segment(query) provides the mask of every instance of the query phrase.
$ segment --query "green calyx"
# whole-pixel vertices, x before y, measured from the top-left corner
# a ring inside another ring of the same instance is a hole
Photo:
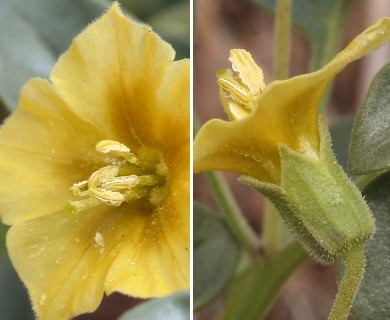
[[[305,154],[299,153],[284,145],[280,146],[282,174],[281,179],[281,185],[277,185],[263,182],[251,177],[241,177],[240,180],[270,198],[278,209],[290,230],[311,255],[322,264],[329,264],[340,259],[348,251],[354,247],[363,243],[372,236],[375,231],[375,224],[371,213],[359,191],[346,175],[337,163],[332,151],[329,133],[324,119],[319,120],[320,149],[318,157],[312,154]]]

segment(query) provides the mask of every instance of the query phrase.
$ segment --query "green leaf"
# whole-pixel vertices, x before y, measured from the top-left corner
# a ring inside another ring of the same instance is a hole
[[[358,112],[355,122],[353,126],[349,157],[349,169],[351,173],[359,175],[374,172],[378,172],[390,169],[390,63],[387,63],[378,73],[372,82],[364,102]]]
[[[124,9],[133,14],[143,21],[149,24],[153,29],[157,33],[166,41],[172,45],[176,52],[176,60],[190,57],[190,1],[186,0],[151,0],[147,1],[131,0],[119,0]]]
[[[1,220],[0,222],[0,259],[6,252],[6,246],[5,241],[6,233],[9,227],[1,223]]]
[[[151,300],[142,304],[131,310],[122,315],[118,320],[149,320],[153,319],[186,320],[190,320],[190,295],[188,291],[182,291],[167,297]]]
[[[72,40],[87,24],[91,22],[109,6],[110,2],[102,0],[33,0],[0,0],[0,98],[10,110],[16,108],[20,89],[31,77],[48,77],[57,57],[68,48]]]
[[[156,12],[161,10],[165,8],[171,4],[181,0],[150,0],[146,1],[132,0],[119,0],[123,7],[137,16],[142,19],[145,20],[151,15],[155,14]],[[188,14],[189,17],[189,11]]]
[[[30,303],[27,292],[24,286],[15,271],[8,257],[5,242],[6,233],[9,227],[0,222],[0,311],[1,309],[0,319],[17,319],[32,320],[35,318]]]
[[[366,320],[371,319],[389,319],[390,301],[389,297],[390,295],[390,232],[390,172],[380,176],[369,184],[363,191],[365,198],[375,217],[377,230],[372,239],[368,241],[365,247],[366,259],[366,271],[359,291],[353,305],[352,312],[356,319]]]
[[[2,319],[15,319],[32,320],[35,318],[29,300],[26,290],[12,266],[7,256],[5,255],[0,256],[0,308],[1,312],[0,317]]]
[[[344,27],[349,7],[351,0],[300,0],[298,1],[293,1],[293,11],[292,16],[294,25],[298,27],[309,39],[311,43],[312,57],[310,70],[316,70],[328,63],[338,50],[342,39]],[[267,10],[274,13],[276,0],[251,0],[255,3],[262,6]]]
[[[347,171],[348,152],[353,122],[353,117],[346,117],[339,120],[336,124],[332,125],[329,129],[331,135],[332,141],[332,148],[335,154],[337,160],[339,164],[343,167],[344,171]]]
[[[193,289],[194,309],[198,309],[204,306],[217,296],[232,277],[236,268],[239,256],[239,247],[235,239],[223,217],[217,215],[209,209],[198,204],[194,204],[194,239],[193,239],[194,253],[193,262],[194,260]]]
[[[176,51],[176,59],[181,59],[190,56],[190,15],[189,17],[190,9],[190,1],[180,1],[162,10],[148,18],[147,21],[160,36],[174,47]]]

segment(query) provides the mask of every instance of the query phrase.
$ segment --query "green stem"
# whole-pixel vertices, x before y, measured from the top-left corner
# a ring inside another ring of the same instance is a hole
[[[312,56],[310,66],[310,71],[315,71],[321,68],[329,62],[337,53],[344,35],[344,33],[339,30],[344,30],[348,15],[346,13],[352,1],[340,1],[334,2],[333,14],[332,18],[327,20],[327,28],[328,30],[324,39],[323,40],[324,45],[321,51],[318,50],[317,45],[312,52]],[[328,106],[333,85],[333,81],[328,86],[321,98],[318,108],[318,114],[325,114]]]
[[[228,186],[221,174],[214,172],[206,172],[206,177],[212,190],[214,197],[220,208],[224,213],[228,223],[238,240],[248,249],[252,252],[260,247],[261,243],[260,240],[252,229],[243,215]]]
[[[363,245],[361,245],[353,248],[346,253],[345,260],[345,272],[341,283],[338,290],[337,296],[328,319],[329,320],[346,320],[349,314],[354,299],[356,295],[363,277],[365,266],[365,259]]]
[[[265,198],[265,216],[264,220],[263,233],[262,235],[264,251],[266,256],[270,257],[274,256],[277,252],[279,252],[282,246],[282,241],[281,237],[282,231],[282,223],[280,215],[276,208],[268,198]]]
[[[308,255],[299,243],[294,241],[281,251],[270,261],[261,261],[255,260],[251,266],[234,280],[229,294],[225,310],[222,315],[222,320],[235,320],[239,319],[252,320],[264,319],[280,291],[293,272],[308,259]]]
[[[275,59],[274,64],[274,76],[275,80],[279,80],[286,79],[289,74],[290,51],[291,33],[291,10],[292,0],[278,0],[277,3],[275,23],[274,50],[274,55]]]

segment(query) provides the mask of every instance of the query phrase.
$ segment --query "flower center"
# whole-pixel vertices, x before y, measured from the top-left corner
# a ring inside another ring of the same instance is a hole
[[[255,108],[257,99],[265,86],[264,81],[263,71],[255,62],[249,52],[241,49],[231,49],[229,59],[232,64],[232,70],[228,69],[220,70],[217,74],[218,82],[220,89],[220,99],[231,120],[237,120],[246,117]]]
[[[125,145],[116,141],[110,140],[101,140],[96,146],[97,151],[108,156],[109,160],[107,165],[100,168],[91,174],[88,180],[75,183],[70,189],[75,200],[68,201],[65,206],[65,210],[68,214],[73,215],[87,209],[103,203],[112,206],[119,206],[124,203],[128,203],[137,201],[141,199],[146,200],[149,205],[156,206],[165,198],[169,191],[167,186],[168,172],[167,166],[156,153],[149,150],[145,153],[146,158],[141,158],[136,155]]]

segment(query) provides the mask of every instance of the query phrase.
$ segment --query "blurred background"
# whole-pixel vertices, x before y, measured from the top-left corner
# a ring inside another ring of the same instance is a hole
[[[0,118],[1,122],[16,109],[20,89],[27,81],[34,77],[48,78],[51,70],[59,55],[68,48],[73,38],[78,34],[90,23],[98,17],[112,4],[111,0],[0,0]],[[172,44],[176,52],[176,59],[188,58],[190,54],[190,0],[119,0],[123,12],[134,19],[147,23],[165,40]],[[0,223],[0,320],[30,320],[34,319],[26,291],[12,267],[9,261],[5,245],[5,235],[8,227]],[[142,301],[118,294],[114,294],[109,297],[105,298],[96,313],[76,317],[75,319],[113,320],[131,307]]]
[[[215,74],[219,69],[231,67],[228,60],[230,48],[242,48],[250,51],[258,65],[263,69],[266,84],[273,80],[273,17],[270,8],[276,1],[251,0],[194,0],[195,8],[194,51],[194,110],[201,124],[212,118],[227,119],[219,102],[217,81]],[[328,57],[316,59],[312,56],[313,49],[321,47],[327,40],[325,36],[315,38],[315,32],[321,33],[319,28],[326,28],[327,18],[330,22],[331,15],[326,6],[343,6],[342,10],[335,10],[339,24],[333,36],[340,43],[336,47],[343,48],[357,35],[381,17],[390,15],[390,2],[386,0],[364,0],[318,1],[294,0],[294,16],[298,21],[299,28],[293,28],[292,39],[290,77],[298,75],[320,67],[330,60],[334,53]],[[350,132],[353,116],[363,99],[374,75],[390,58],[390,46],[388,45],[368,56],[350,65],[336,77],[328,103],[327,113],[332,127],[333,141],[340,163],[345,166]],[[283,289],[281,295],[266,319],[273,320],[319,320],[327,318],[336,294],[336,266],[323,267],[310,260],[302,266],[290,279]],[[263,203],[261,196],[237,181],[237,174],[224,174],[251,225],[257,232],[261,231]],[[194,179],[194,199],[218,211],[203,175],[198,173]],[[226,291],[211,305],[196,313],[196,320],[212,319],[216,318],[226,296]],[[306,21],[312,24],[313,31],[307,28]]]

